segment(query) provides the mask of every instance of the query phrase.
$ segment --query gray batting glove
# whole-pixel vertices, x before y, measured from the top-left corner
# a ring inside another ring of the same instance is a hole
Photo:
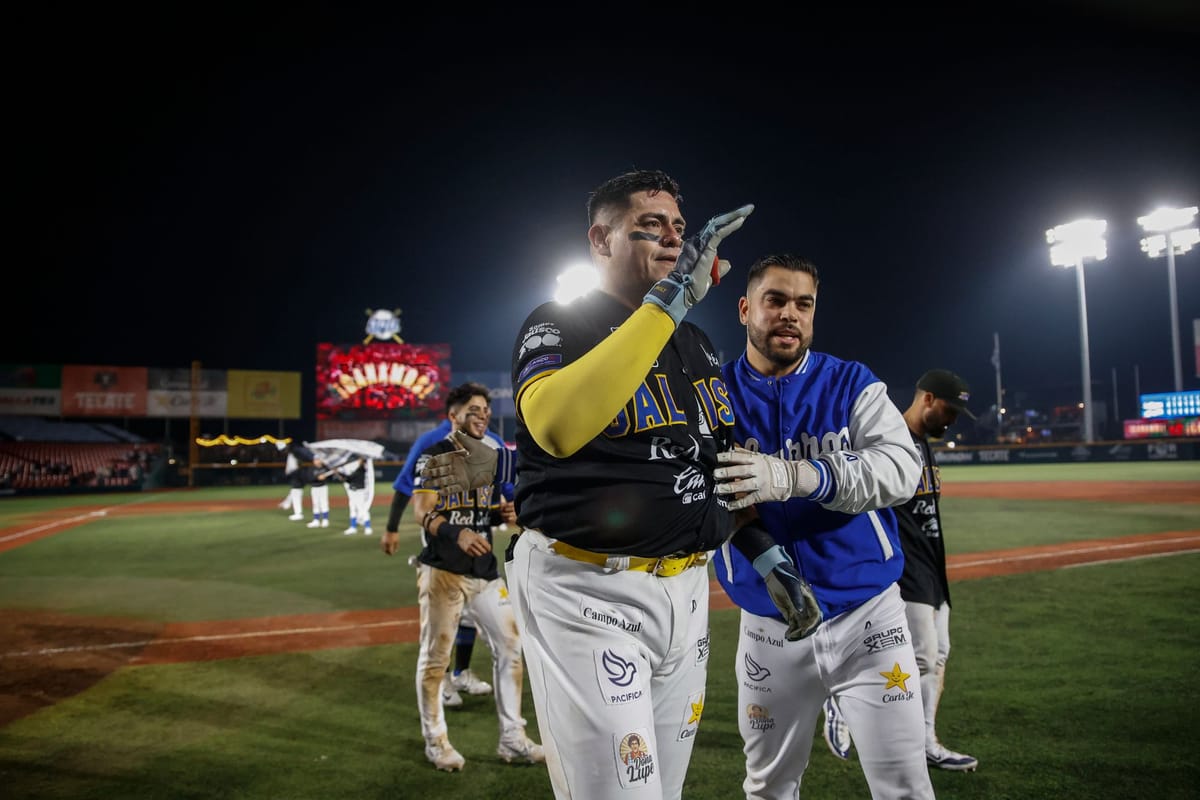
[[[496,481],[499,451],[482,441],[460,431],[452,433],[452,439],[458,446],[457,450],[435,455],[427,459],[420,473],[424,486],[436,489],[442,494],[454,494],[485,486]]]
[[[699,233],[685,241],[680,255],[668,276],[655,284],[644,298],[644,302],[656,304],[665,310],[673,319],[677,328],[689,309],[701,301],[711,287],[717,284],[731,269],[731,263],[717,258],[717,248],[724,238],[739,229],[755,207],[751,203],[737,209],[711,218]]]
[[[822,473],[808,460],[791,461],[737,447],[717,454],[718,463],[726,465],[713,470],[718,495],[745,495],[728,501],[728,509],[739,510],[761,502],[785,501],[793,497],[810,497],[821,484]]]
[[[796,641],[812,634],[822,622],[823,616],[811,587],[791,562],[784,562],[777,565],[764,578],[767,590],[772,600],[783,616],[788,625],[784,638],[789,641]]]

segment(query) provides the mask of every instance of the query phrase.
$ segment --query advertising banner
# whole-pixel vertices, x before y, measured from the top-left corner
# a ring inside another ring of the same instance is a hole
[[[57,389],[36,389],[0,388],[0,415],[57,416],[61,414],[61,391]]]
[[[149,368],[148,373],[147,415],[154,417],[191,417],[192,408],[191,373],[190,368]],[[223,418],[227,416],[227,389],[226,372],[222,370],[200,370],[200,380],[195,395],[197,416],[208,418]]]
[[[62,370],[62,389],[61,414],[68,417],[91,416],[141,417],[146,415],[147,367],[137,367],[63,365]]]
[[[234,419],[300,419],[300,372],[227,370],[228,397],[227,402],[227,417]]]

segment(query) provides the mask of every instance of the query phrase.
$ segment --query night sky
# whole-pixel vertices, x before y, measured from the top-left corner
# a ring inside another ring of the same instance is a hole
[[[767,252],[792,251],[811,257],[822,271],[814,349],[867,363],[905,404],[917,376],[931,366],[951,367],[972,383],[979,412],[994,402],[993,331],[1000,334],[1004,386],[1031,399],[1079,395],[1080,345],[1075,275],[1050,265],[1044,230],[1085,215],[1108,219],[1109,258],[1086,268],[1091,362],[1097,400],[1110,398],[1115,367],[1121,417],[1133,417],[1135,364],[1143,393],[1173,388],[1167,262],[1141,253],[1136,219],[1159,205],[1200,205],[1200,15],[1185,3],[1050,2],[971,23],[930,13],[883,18],[861,10],[827,21],[797,5],[788,19],[738,6],[705,20],[678,6],[581,6],[538,17],[417,11],[388,18],[305,5],[274,12],[204,5],[155,13],[36,11],[9,31],[24,53],[10,77],[15,254],[6,269],[5,362],[257,369],[302,371],[307,417],[316,344],[362,340],[367,309],[399,309],[406,341],[451,343],[455,371],[505,371],[524,315],[552,295],[556,274],[586,256],[586,195],[600,181],[631,168],[661,168],[680,180],[689,227],[750,201],[758,210],[721,250],[735,270],[691,315],[729,359],[745,346],[735,310],[746,266]],[[1200,250],[1176,258],[1185,388],[1196,388],[1190,321],[1200,316]]]

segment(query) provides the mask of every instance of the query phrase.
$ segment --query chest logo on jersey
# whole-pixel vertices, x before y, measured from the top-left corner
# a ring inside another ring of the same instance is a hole
[[[633,396],[604,431],[609,438],[619,438],[642,432],[670,426],[688,426],[688,417],[684,409],[691,400],[687,398],[676,398],[666,374],[653,372],[635,391]],[[691,385],[697,403],[697,425],[702,436],[710,436],[713,429],[733,426],[734,415],[726,387],[720,378],[714,376],[694,381]]]
[[[798,440],[786,439],[783,447],[774,455],[790,460],[812,460],[822,454],[839,452],[851,449],[851,442],[848,427],[844,427],[837,431],[817,435],[801,432]],[[757,452],[766,452],[758,439],[751,437],[746,440],[744,447]]]

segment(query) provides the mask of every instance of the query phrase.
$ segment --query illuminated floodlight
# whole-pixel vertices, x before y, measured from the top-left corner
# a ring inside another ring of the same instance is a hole
[[[1192,222],[1198,212],[1198,208],[1194,206],[1185,208],[1179,208],[1161,207],[1147,215],[1138,218],[1139,225],[1148,232],[1155,233],[1163,233],[1187,228]]]
[[[1082,434],[1085,442],[1091,444],[1094,440],[1093,404],[1092,400],[1084,264],[1088,258],[1097,261],[1106,259],[1107,248],[1104,236],[1107,226],[1106,220],[1081,219],[1046,230],[1046,240],[1051,246],[1050,251],[1051,263],[1056,266],[1076,268],[1079,312],[1083,402],[1080,406],[1083,410]]]
[[[1051,263],[1056,266],[1069,267],[1081,265],[1085,259],[1104,260],[1107,255],[1107,247],[1104,237],[1107,225],[1106,220],[1081,219],[1073,222],[1057,226],[1046,231],[1046,241],[1052,245],[1050,249]]]
[[[583,263],[570,266],[556,277],[557,287],[554,297],[555,301],[564,304],[569,303],[599,286],[599,275],[593,265]]]
[[[1191,250],[1193,246],[1200,244],[1200,229],[1191,228],[1172,232],[1168,234],[1156,234],[1141,240],[1141,249],[1152,258],[1157,258],[1166,255],[1168,247],[1167,240],[1169,235],[1171,242],[1171,247],[1175,255],[1183,254]]]
[[[1174,255],[1185,253],[1200,242],[1200,229],[1190,226],[1197,214],[1197,206],[1183,208],[1160,207],[1149,214],[1138,218],[1138,223],[1151,235],[1141,241],[1142,250],[1154,259],[1166,254],[1168,265],[1174,380],[1175,392],[1182,391],[1182,380],[1177,293],[1175,272]]]

